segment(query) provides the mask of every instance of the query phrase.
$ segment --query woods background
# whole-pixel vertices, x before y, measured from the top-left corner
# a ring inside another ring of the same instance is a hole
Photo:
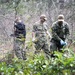
[[[75,40],[75,24],[74,26],[75,22],[75,0],[0,0],[0,52],[1,50],[0,55],[1,55],[0,57],[6,56],[4,55],[9,52],[13,49],[13,37],[9,36],[12,34],[13,34],[14,28],[13,29],[14,25],[14,22],[16,15],[21,16],[21,18],[25,24],[26,26],[27,34],[26,38],[27,37],[26,41],[30,41],[32,39],[31,35],[32,29],[33,24],[38,20],[39,20],[39,16],[42,14],[46,14],[48,19],[47,21],[49,30],[50,30],[50,28],[53,22],[55,22],[57,20],[57,16],[60,14],[63,14],[65,17],[65,22],[66,20],[69,24],[70,32],[70,36],[69,38],[73,40]]]

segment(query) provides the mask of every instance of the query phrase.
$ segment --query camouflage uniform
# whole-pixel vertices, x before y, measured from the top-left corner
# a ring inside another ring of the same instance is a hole
[[[63,41],[67,41],[66,40],[69,34],[69,30],[68,23],[67,24],[64,20],[61,26],[60,27],[57,20],[52,26],[52,36],[50,48],[51,51],[57,50],[61,51],[61,50],[63,47],[60,43],[61,38]]]
[[[26,53],[24,49],[25,45],[25,41],[26,35],[25,25],[22,23],[17,23],[19,22],[15,23],[14,28],[15,31],[14,32],[15,35],[14,40],[14,48],[16,56],[20,59],[21,59],[25,60],[26,58]]]
[[[48,25],[46,23],[40,24],[40,22],[39,22],[35,23],[35,25],[33,27],[33,31],[35,34],[35,38],[38,40],[35,42],[35,46],[36,50],[35,53],[38,53],[42,48],[46,54],[47,57],[49,57],[50,53],[49,46],[47,40],[46,33],[47,29],[46,25]]]

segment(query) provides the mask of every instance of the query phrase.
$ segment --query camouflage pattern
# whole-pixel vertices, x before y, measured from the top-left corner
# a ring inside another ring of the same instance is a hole
[[[22,39],[18,38],[14,38],[14,47],[15,53],[19,60],[20,59],[26,60],[26,56],[25,47],[25,38],[20,38]]]
[[[25,25],[22,23],[16,23],[16,25],[14,25],[14,35],[15,33],[14,42],[14,48],[16,56],[20,59],[21,59],[25,60],[26,58],[25,46],[25,42],[26,34]]]
[[[39,22],[35,23],[35,25],[33,27],[33,31],[35,34],[35,38],[38,40],[35,42],[35,46],[36,50],[35,53],[38,53],[42,48],[46,54],[47,57],[49,57],[50,53],[49,46],[47,40],[46,33],[47,29],[46,25],[48,25],[46,23],[40,24],[40,22]]]
[[[64,20],[61,26],[58,25],[58,21],[54,23],[53,24],[51,30],[52,28],[52,36],[50,48],[51,51],[57,50],[61,51],[60,50],[64,47],[60,45],[60,40],[63,39],[61,40],[66,41],[67,38],[68,40],[69,31],[68,22],[67,24]]]

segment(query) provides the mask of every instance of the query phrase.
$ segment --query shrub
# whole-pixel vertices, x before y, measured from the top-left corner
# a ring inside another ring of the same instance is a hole
[[[1,75],[72,75],[75,71],[75,58],[74,60],[75,56],[74,53],[69,53],[72,55],[70,56],[69,57],[64,54],[59,52],[55,52],[55,55],[58,57],[54,58],[50,58],[50,59],[45,58],[43,54],[36,55],[35,54],[34,59],[30,59],[30,58],[24,61],[25,60],[18,60],[17,58],[13,59],[11,64],[7,64],[4,62],[0,63],[0,71]]]

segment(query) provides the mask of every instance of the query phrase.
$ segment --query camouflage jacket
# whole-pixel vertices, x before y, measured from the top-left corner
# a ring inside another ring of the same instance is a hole
[[[35,33],[35,37],[45,37],[46,35],[47,27],[47,23],[45,23],[41,24],[40,22],[36,22],[33,26],[33,32]]]
[[[65,41],[66,38],[68,38],[69,32],[69,30],[68,23],[64,21],[62,25],[60,26],[58,25],[58,21],[54,23],[53,24],[51,28],[52,30],[52,38],[55,40],[60,41],[61,39]]]

